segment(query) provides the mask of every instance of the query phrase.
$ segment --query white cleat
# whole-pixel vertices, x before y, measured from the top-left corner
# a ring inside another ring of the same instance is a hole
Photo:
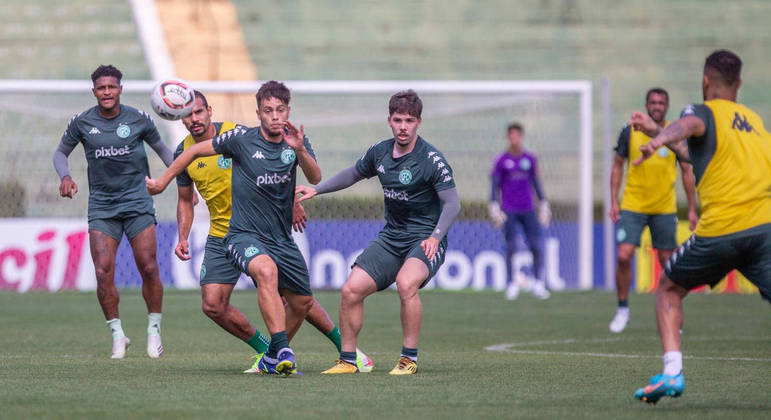
[[[609,325],[610,331],[614,333],[619,333],[623,332],[629,320],[629,311],[627,308],[626,310],[618,309],[613,319]]]
[[[519,285],[514,282],[512,282],[507,288],[505,292],[505,298],[508,300],[516,300],[519,295],[520,291],[520,289]]]
[[[545,286],[544,282],[535,282],[532,287],[530,293],[536,298],[541,300],[545,300],[550,298],[551,294]]]
[[[129,338],[124,336],[124,337],[117,339],[113,340],[112,352],[110,358],[113,359],[123,359],[125,356],[127,351],[130,346],[131,342]]]
[[[374,368],[374,364],[372,360],[363,352],[357,348],[356,351],[356,364],[359,372],[363,373],[367,373],[371,372]]]
[[[163,348],[160,335],[150,334],[147,338],[147,353],[150,358],[158,358],[162,356],[163,352]]]

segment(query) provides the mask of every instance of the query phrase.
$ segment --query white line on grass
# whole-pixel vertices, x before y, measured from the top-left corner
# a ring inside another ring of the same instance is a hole
[[[575,344],[581,342],[589,343],[610,342],[622,341],[620,338],[603,338],[584,340],[569,338],[561,340],[553,340],[535,341],[515,343],[504,343],[485,347],[484,350],[516,354],[551,355],[580,356],[614,358],[660,358],[661,355],[632,354],[618,353],[607,353],[585,352],[533,350],[521,350],[513,348],[540,345]],[[682,355],[684,359],[703,360],[730,361],[771,362],[770,358],[727,357],[726,357]]]

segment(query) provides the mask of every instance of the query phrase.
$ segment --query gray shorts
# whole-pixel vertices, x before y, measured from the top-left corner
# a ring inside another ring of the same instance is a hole
[[[634,212],[625,210],[621,210],[620,215],[620,219],[618,223],[617,238],[617,243],[627,243],[639,247],[642,233],[646,224],[650,230],[653,248],[660,250],[672,250],[677,248],[676,234],[678,221],[675,213],[663,214],[647,214]]]
[[[299,295],[312,296],[312,291],[310,285],[310,279],[305,261],[295,242],[291,240],[278,242],[250,233],[233,233],[229,232],[224,239],[228,259],[232,265],[249,276],[248,267],[251,260],[260,255],[266,255],[272,259],[278,268],[278,289],[286,289]]]
[[[396,242],[391,240],[385,239],[379,235],[357,258],[354,264],[359,266],[373,278],[379,291],[387,288],[395,282],[397,274],[406,260],[410,258],[417,258],[424,262],[429,270],[429,274],[419,288],[423,288],[436,273],[444,262],[447,244],[446,236],[439,244],[438,249],[432,261],[429,261],[420,245],[424,237],[403,241]]]
[[[220,238],[209,235],[205,245],[205,251],[200,273],[200,285],[213,283],[220,284],[236,284],[241,274],[239,270],[231,264],[227,256],[224,240],[224,238]]]
[[[102,219],[97,219],[89,220],[88,225],[89,230],[93,230],[101,232],[111,237],[120,243],[124,231],[129,241],[148,227],[157,224],[155,217],[151,214],[138,214],[135,215]]]

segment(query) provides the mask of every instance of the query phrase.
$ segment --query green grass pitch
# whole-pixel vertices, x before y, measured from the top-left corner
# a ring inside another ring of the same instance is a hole
[[[633,392],[662,368],[651,295],[632,295],[630,324],[620,336],[610,333],[607,326],[614,312],[614,295],[604,292],[556,293],[549,301],[538,301],[526,295],[513,302],[505,301],[501,293],[428,291],[420,292],[424,307],[418,375],[392,378],[387,373],[396,362],[401,344],[398,296],[390,291],[372,296],[366,302],[365,324],[358,345],[374,359],[376,369],[370,374],[328,377],[320,374],[337,357],[333,344],[309,325],[304,325],[293,342],[302,376],[285,378],[241,374],[249,365],[250,349],[208,320],[201,312],[198,292],[167,290],[164,303],[163,334],[165,355],[154,361],[145,356],[146,314],[140,292],[126,289],[121,294],[121,316],[125,331],[133,342],[125,360],[109,360],[111,341],[94,293],[0,293],[0,418],[249,418],[272,419],[305,418],[399,419],[572,418],[768,418],[771,414],[771,315],[768,303],[755,296],[697,294],[686,298],[683,342],[686,389],[681,399],[664,399],[655,407],[633,400]],[[264,332],[254,290],[236,292],[232,300]],[[339,292],[317,292],[317,297],[336,320]]]

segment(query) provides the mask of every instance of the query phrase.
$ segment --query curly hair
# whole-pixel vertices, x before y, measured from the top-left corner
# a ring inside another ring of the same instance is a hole
[[[100,65],[91,75],[92,82],[95,83],[98,78],[103,77],[115,77],[120,84],[122,77],[122,72],[112,65]]]

